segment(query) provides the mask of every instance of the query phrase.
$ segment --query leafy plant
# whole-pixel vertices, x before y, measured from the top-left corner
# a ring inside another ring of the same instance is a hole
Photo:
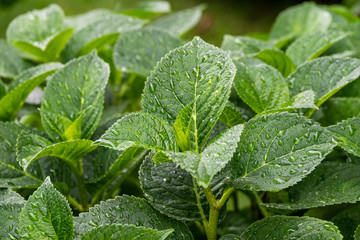
[[[68,18],[57,4],[19,16],[8,27],[6,40],[0,40],[0,205],[0,239],[194,239],[353,239],[359,239],[360,217],[359,213],[360,101],[360,63],[357,46],[359,19],[344,7],[306,3],[292,7],[280,13],[268,35],[236,36],[226,35],[220,49],[195,36],[190,42],[182,38],[198,22],[205,7],[201,5],[174,13],[170,13],[170,6],[166,1],[146,2],[134,8],[116,12],[100,9]],[[41,93],[39,99],[31,99],[36,91]]]

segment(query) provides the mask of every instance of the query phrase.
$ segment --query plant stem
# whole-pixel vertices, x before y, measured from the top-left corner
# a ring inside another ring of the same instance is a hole
[[[216,240],[217,238],[217,229],[219,213],[221,209],[235,189],[233,188],[229,188],[225,190],[220,200],[216,200],[216,199],[211,190],[210,187],[208,187],[203,189],[210,206],[209,221],[205,223],[204,224],[205,231],[207,236],[208,240]]]
[[[80,204],[74,199],[69,195],[68,194],[67,199],[72,206],[77,210],[81,212],[82,212],[84,211],[82,205]]]
[[[269,212],[261,205],[262,201],[260,197],[257,192],[254,191],[252,192],[255,198],[256,202],[257,205],[261,213],[264,217],[270,216]]]
[[[82,159],[80,158],[78,161],[77,169],[75,166],[73,166],[71,167],[72,171],[74,174],[77,180],[79,194],[81,206],[82,206],[82,211],[88,211],[89,207],[88,197],[87,192],[85,186],[85,182],[84,178],[83,173]]]

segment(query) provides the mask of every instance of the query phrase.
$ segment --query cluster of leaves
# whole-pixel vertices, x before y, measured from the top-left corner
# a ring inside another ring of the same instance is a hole
[[[360,72],[359,19],[346,8],[339,6],[323,6],[307,3],[287,9],[278,16],[269,34],[254,34],[250,36],[225,36],[220,49],[196,37],[187,42],[180,38],[198,22],[204,9],[203,5],[170,14],[169,3],[161,1],[139,3],[137,8],[117,13],[102,9],[67,18],[59,6],[54,5],[19,16],[8,26],[6,40],[0,40],[0,215],[3,220],[0,224],[0,239],[199,239],[205,236],[210,239],[286,239],[360,239],[359,190],[360,170]]]

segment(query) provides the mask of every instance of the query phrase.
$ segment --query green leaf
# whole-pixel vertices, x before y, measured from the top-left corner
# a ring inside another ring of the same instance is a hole
[[[334,216],[331,220],[339,229],[341,233],[344,237],[344,239],[353,239],[353,236],[356,229],[360,223],[360,207],[358,206],[350,206],[341,211]]]
[[[174,36],[181,36],[187,32],[196,25],[199,21],[201,17],[203,10],[206,8],[205,3],[197,6],[180,11],[173,13],[167,15],[159,18],[149,24],[148,27],[157,29],[163,31],[167,32]]]
[[[175,151],[177,147],[174,130],[170,124],[158,116],[148,113],[132,113],[120,119],[109,128],[106,132],[96,143],[97,145],[108,147],[115,150],[124,150],[132,146],[136,146],[148,149],[157,150],[171,150]]]
[[[17,157],[18,161],[25,171],[29,166],[32,163],[37,159],[42,157],[49,156],[57,157],[64,160],[70,166],[75,169],[79,169],[79,160],[86,154],[94,150],[97,146],[92,145],[92,141],[88,140],[71,140],[53,144],[51,141],[38,135],[32,134],[26,134],[26,132],[22,132],[17,141]]]
[[[218,239],[221,240],[240,240],[240,236],[233,234],[227,234],[225,235]]]
[[[133,224],[136,226],[141,227],[141,226],[160,230],[175,229],[168,238],[176,240],[185,239],[193,239],[192,234],[184,223],[167,217],[154,210],[146,200],[125,195],[115,197],[115,199],[108,200],[92,207],[87,213],[82,213],[77,217],[74,218],[75,233],[81,235],[97,227],[114,224]]]
[[[255,117],[246,123],[231,164],[231,168],[233,176],[233,186],[237,188],[254,190],[259,191],[274,191],[286,188],[296,183],[308,174],[324,159],[327,154],[331,152],[335,144],[331,143],[332,139],[330,133],[314,122],[296,114],[282,113],[276,113]]]
[[[346,151],[356,156],[360,157],[360,118],[354,118],[348,119],[341,122],[336,125],[328,127],[328,129],[333,135],[338,142],[338,145]]]
[[[72,33],[71,29],[64,30],[64,14],[62,10],[58,5],[52,4],[46,8],[39,10],[35,10],[19,16],[12,21],[7,29],[6,35],[8,43],[17,47],[20,53],[23,57],[38,61],[49,61],[54,60],[63,48],[70,37]]]
[[[135,8],[123,11],[122,10],[122,14],[124,14],[135,17],[143,19],[149,19],[154,17],[160,14],[167,13],[171,11],[170,3],[166,1],[140,1]]]
[[[292,60],[286,55],[285,55],[283,51],[272,49],[265,49],[255,55],[254,57],[257,58],[267,64],[271,66],[280,72],[285,77],[286,77],[295,70],[295,66]]]
[[[324,104],[322,109],[324,113],[324,117],[323,119],[328,125],[335,124],[339,122],[348,118],[355,117],[360,117],[360,111],[359,113],[360,105],[360,97],[332,97]]]
[[[228,129],[222,133],[213,141],[208,145],[202,153],[184,152],[179,153],[173,152],[164,152],[174,163],[178,164],[195,178],[196,178],[199,185],[205,188],[207,188],[215,175],[224,168],[227,164],[232,158],[235,151],[243,129],[243,125],[240,124]]]
[[[356,230],[354,236],[354,240],[359,240],[360,238],[360,225],[359,225]]]
[[[140,28],[146,23],[146,21],[124,15],[118,14],[107,14],[105,18],[101,18],[97,21],[92,22],[91,24],[87,25],[75,32],[69,41],[63,52],[62,56],[65,61],[71,60],[73,58],[80,55],[84,55],[90,53],[94,49],[99,49],[108,44],[112,44],[117,40],[120,33]]]
[[[31,66],[31,64],[21,59],[13,49],[9,47],[6,41],[2,39],[0,39],[0,77],[9,78],[13,78],[27,68]]]
[[[325,32],[329,27],[331,23],[332,19],[331,14],[327,11],[319,7],[315,3],[307,2],[302,4],[288,8],[279,14],[274,23],[270,31],[270,39],[276,41],[278,48],[283,46],[294,38],[299,36],[313,33],[318,32]]]
[[[81,29],[98,21],[106,19],[107,17],[111,17],[111,15],[115,13],[107,9],[95,9],[84,13],[72,16],[66,16],[65,21],[65,23],[66,27],[75,29],[76,32]]]
[[[140,30],[131,31],[123,33],[117,41],[114,47],[114,54],[113,52],[114,63],[117,69],[123,72],[135,73],[145,77],[149,75],[151,71],[159,60],[168,52],[173,49],[182,45],[182,41],[179,39],[165,32],[154,29],[138,29]]]
[[[201,189],[189,173],[180,167],[180,166],[170,162],[159,163],[155,164],[152,159],[153,154],[146,157],[140,168],[139,175],[141,186],[147,199],[158,211],[171,217],[183,221],[188,221],[201,220],[201,213],[199,207],[199,203],[205,215],[209,215],[209,206],[205,196]],[[225,181],[223,176],[216,176],[211,183],[210,186],[216,198],[220,198],[222,194]]]
[[[239,58],[245,57],[250,55],[250,56],[258,53],[264,50],[269,49],[275,49],[274,45],[268,42],[245,36],[239,36],[225,35],[221,46],[222,49],[228,51],[232,57]]]
[[[81,237],[82,240],[94,240],[92,239],[101,240],[117,240],[138,239],[164,240],[174,231],[172,229],[160,231],[154,229],[142,227],[137,227],[133,225],[129,224],[119,225],[121,224],[115,224],[111,225],[108,225],[97,227],[83,235]]]
[[[234,81],[236,90],[241,99],[246,103],[257,113],[276,109],[282,107],[289,99],[289,90],[286,82],[281,73],[272,67],[256,59],[249,58],[236,62],[237,72]]]
[[[273,238],[286,240],[297,239],[303,239],[301,240],[310,239],[328,239],[341,240],[342,236],[335,225],[330,222],[314,218],[305,217],[287,216],[270,216],[272,217],[267,217],[250,225],[241,235],[241,239],[251,240],[264,239],[270,236]]]
[[[2,220],[0,223],[0,239],[19,239],[18,233],[16,232],[17,226],[17,222],[18,216],[25,202],[25,201],[20,195],[15,192],[8,189],[0,189],[0,217]]]
[[[195,121],[197,146],[201,147],[212,128],[215,124],[227,102],[231,90],[232,82],[236,69],[227,53],[211,45],[206,43],[196,36],[192,41],[172,51],[162,58],[151,73],[146,82],[142,102],[143,109],[147,112],[151,112],[171,122],[174,122],[179,112],[186,106],[195,99],[196,111],[191,114]]]
[[[297,39],[287,48],[286,53],[293,61],[295,65],[299,65],[307,61],[309,61],[318,57],[333,45],[343,39],[350,35],[347,33],[335,30],[331,30],[329,31],[320,33],[318,32],[303,36]]]
[[[229,127],[233,127],[234,126],[245,122],[245,120],[243,116],[235,107],[228,104],[224,109],[219,118],[219,121],[223,122],[225,124]]]
[[[360,60],[349,58],[342,58],[322,57],[306,63],[297,68],[292,74],[288,76],[287,81],[289,85],[291,96],[295,96],[297,94],[307,90],[313,90],[315,94],[315,102],[316,106],[320,106],[324,102],[347,84],[357,79],[360,74]]]
[[[55,189],[50,181],[50,178],[46,178],[45,182],[30,196],[19,216],[19,234],[22,239],[73,239],[74,232],[72,212],[66,199]]]
[[[264,204],[266,207],[278,209],[288,209],[292,210],[303,209],[345,203],[354,203],[359,201],[360,194],[360,190],[357,186],[360,179],[360,166],[354,163],[324,162],[318,166],[315,170],[302,181],[289,189],[289,196],[290,202],[282,203],[272,203]]]
[[[70,140],[78,138],[88,138],[93,134],[99,123],[103,107],[105,89],[109,75],[109,66],[97,56],[95,51],[92,54],[76,59],[66,64],[63,68],[59,70],[50,78],[45,90],[40,111],[42,123],[45,130],[54,141]]]
[[[0,109],[0,120],[6,121],[7,120],[13,120],[20,109],[24,103],[27,97],[34,88],[42,83],[48,76],[52,74],[58,69],[62,67],[62,64],[58,63],[49,63],[36,66],[28,69],[24,71],[15,78],[11,83],[8,88],[8,92],[5,96],[0,99],[0,105],[2,106]]]

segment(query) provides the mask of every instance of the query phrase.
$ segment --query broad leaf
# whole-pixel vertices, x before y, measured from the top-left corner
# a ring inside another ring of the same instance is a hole
[[[140,28],[140,27],[146,23],[146,21],[119,14],[106,14],[105,18],[100,17],[98,21],[95,21],[90,24],[85,26],[74,33],[64,50],[62,55],[65,61],[67,61],[75,57],[80,55],[84,55],[90,53],[94,49],[99,49],[105,45],[113,43],[117,40],[120,33]]]
[[[352,119],[348,119],[341,122],[336,125],[328,127],[328,129],[333,135],[338,142],[338,145],[346,151],[356,156],[360,157],[360,118],[350,118]]]
[[[270,31],[270,39],[277,41],[277,46],[281,47],[294,38],[298,36],[309,34],[317,32],[324,32],[327,30],[331,23],[332,18],[329,12],[317,6],[313,3],[306,3],[288,8],[284,11],[279,14],[274,23]]]
[[[122,10],[122,14],[124,14],[143,19],[149,19],[156,16],[160,14],[169,13],[171,10],[170,3],[166,1],[161,1],[155,0],[157,1],[141,1],[137,4],[135,8],[123,11]]]
[[[177,148],[176,140],[174,130],[170,124],[161,118],[153,114],[147,113],[133,113],[122,118],[112,125],[100,139],[96,143],[99,145],[111,148],[119,151],[124,150],[132,146],[136,146],[148,149],[157,150],[170,150],[175,151]]]
[[[27,97],[35,87],[41,84],[48,76],[52,74],[58,69],[62,67],[62,64],[58,63],[49,63],[47,64],[39,65],[28,69],[24,71],[13,80],[9,86],[8,92],[5,96],[0,99],[0,105],[2,106],[0,109],[0,119],[4,121],[9,120],[13,120],[20,109],[24,103]]]
[[[133,225],[129,224],[114,224],[112,225],[108,225],[97,227],[83,235],[81,237],[82,240],[94,240],[92,239],[101,240],[117,240],[138,239],[164,240],[169,236],[173,230],[172,229],[160,231],[154,229],[142,227],[137,227]]]
[[[245,120],[242,114],[234,107],[228,104],[224,109],[222,113],[219,118],[219,121],[223,122],[225,124],[229,127],[233,127],[234,126],[245,122]]]
[[[221,46],[222,49],[228,51],[232,57],[237,58],[241,58],[247,56],[256,54],[266,49],[275,49],[275,48],[271,43],[245,36],[239,36],[225,35]]]
[[[220,238],[218,239],[221,240],[240,240],[240,236],[233,234],[228,234],[224,235]]]
[[[206,147],[205,150],[200,153],[184,152],[179,153],[171,152],[164,152],[174,163],[178,164],[195,178],[196,178],[199,185],[205,188],[208,187],[211,181],[216,174],[223,169],[232,158],[233,154],[235,151],[243,129],[243,125],[239,124],[225,131],[221,134]]]
[[[281,73],[285,77],[286,77],[295,70],[295,66],[292,60],[286,55],[285,55],[283,51],[272,49],[265,49],[255,55],[254,57],[259,59],[268,65],[272,66],[273,67]]]
[[[306,63],[300,66],[295,72],[288,76],[287,81],[289,85],[291,96],[295,96],[297,94],[307,90],[314,90],[315,96],[316,106],[319,106],[343,87],[347,84],[357,79],[360,74],[360,60],[349,58],[342,58],[322,57]]]
[[[327,125],[335,124],[342,121],[343,120],[354,117],[360,117],[360,111],[359,113],[360,105],[360,97],[331,97],[322,107],[323,112],[324,116],[322,120],[326,122]]]
[[[184,221],[184,220],[188,221],[201,220],[201,210],[202,210],[206,216],[209,212],[208,203],[200,187],[199,188],[192,176],[186,171],[180,168],[180,166],[170,162],[159,163],[155,164],[151,156],[146,157],[141,167],[140,166],[139,176],[145,196],[152,205],[159,211],[173,218]],[[225,180],[223,176],[216,176],[211,183],[210,186],[216,198],[220,198],[221,196]],[[199,202],[201,207],[203,209],[199,210]]]
[[[305,62],[316,58],[326,51],[329,48],[337,42],[343,39],[349,35],[349,33],[345,33],[340,31],[332,30],[325,32],[321,33],[317,32],[312,34],[303,36],[297,39],[287,48],[286,53],[293,61],[297,66]]]
[[[255,112],[260,113],[266,111],[273,110],[282,107],[289,99],[289,90],[286,82],[281,73],[272,67],[256,59],[249,58],[236,62],[237,72],[234,81],[236,90],[238,94],[246,104],[247,103]]]
[[[73,168],[78,169],[79,167],[79,160],[86,154],[94,150],[97,147],[92,145],[92,141],[88,140],[71,140],[53,144],[51,141],[38,135],[32,134],[27,134],[26,132],[22,132],[17,141],[17,155],[18,161],[22,167],[26,170],[32,162],[42,157],[49,156],[57,157],[64,160],[68,164]]]
[[[151,112],[171,122],[174,122],[179,112],[186,106],[195,99],[195,107],[196,111],[192,113],[192,117],[195,121],[195,128],[194,133],[196,132],[197,145],[201,147],[212,128],[215,124],[227,102],[231,90],[232,82],[236,69],[227,53],[211,45],[206,43],[196,36],[192,41],[172,51],[163,58],[159,62],[151,73],[146,82],[142,102],[144,111]]]
[[[291,188],[290,189],[289,194],[290,202],[286,203],[273,203],[263,204],[267,207],[279,209],[303,209],[345,203],[354,203],[360,200],[360,189],[357,187],[360,180],[360,166],[356,164],[352,163],[324,162],[315,169],[309,176],[299,183]]]
[[[117,41],[114,47],[114,54],[113,52],[114,63],[117,69],[123,72],[135,73],[144,76],[148,76],[158,61],[167,53],[171,50],[182,45],[182,41],[165,32],[153,29],[142,29],[138,30],[123,33]]]
[[[327,154],[331,152],[335,144],[331,143],[331,137],[330,133],[314,122],[298,115],[285,113],[278,113],[274,114],[266,115],[256,117],[247,122],[240,139],[237,150],[231,163],[231,168],[233,176],[233,185],[237,188],[254,190],[259,191],[273,191],[282,189],[291,186],[299,181],[308,174],[324,159]]]
[[[146,200],[134,197],[130,197],[126,195],[123,195],[94,206],[86,213],[81,213],[78,217],[74,217],[75,231],[76,234],[83,234],[97,227],[113,224],[134,224],[135,226],[142,227],[140,226],[161,230],[174,229],[174,232],[167,238],[172,239],[193,239],[192,235],[187,227],[184,223],[167,217],[154,210]]]
[[[337,213],[335,211],[335,215],[331,220],[339,229],[345,240],[346,239],[353,239],[354,233],[356,229],[360,223],[360,207],[355,205],[356,206],[349,206],[341,211]],[[339,207],[342,205],[337,205],[334,207],[339,206]],[[323,209],[325,208],[320,208]]]
[[[52,4],[46,8],[39,10],[35,10],[19,16],[12,21],[9,26],[6,33],[8,43],[15,46],[20,49],[19,53],[24,57],[39,61],[50,61],[55,59],[65,45],[72,33],[72,29],[64,30],[64,14],[62,10],[58,5]]]
[[[72,212],[66,199],[55,189],[50,181],[50,178],[46,178],[45,182],[30,196],[19,216],[19,234],[22,239],[42,239],[46,238],[53,239],[73,239],[74,232]]]
[[[83,138],[88,138],[93,134],[99,123],[103,107],[105,87],[109,76],[109,66],[93,52],[92,54],[76,59],[66,64],[63,68],[59,70],[50,78],[45,90],[40,111],[42,123],[44,128],[51,138],[55,141],[69,140]]]
[[[330,222],[314,218],[305,217],[285,216],[273,216],[271,217],[267,217],[261,220],[254,223],[247,229],[241,235],[240,239],[249,240],[265,239],[271,236],[271,238],[276,239],[288,240],[295,239],[300,239],[304,240],[309,239],[328,239],[341,240],[342,236],[335,225]]]
[[[167,32],[174,36],[181,36],[187,32],[196,25],[199,21],[201,17],[202,13],[205,8],[204,4],[191,8],[187,9],[173,13],[167,15],[159,18],[149,24],[148,27],[157,29],[163,31]]]
[[[9,78],[13,78],[27,68],[31,66],[31,64],[21,59],[13,49],[9,47],[6,41],[2,39],[0,39],[0,77]]]
[[[25,202],[25,200],[18,194],[8,189],[0,189],[0,217],[2,220],[0,223],[0,239],[20,239],[16,230],[17,226],[17,222],[18,216]]]

